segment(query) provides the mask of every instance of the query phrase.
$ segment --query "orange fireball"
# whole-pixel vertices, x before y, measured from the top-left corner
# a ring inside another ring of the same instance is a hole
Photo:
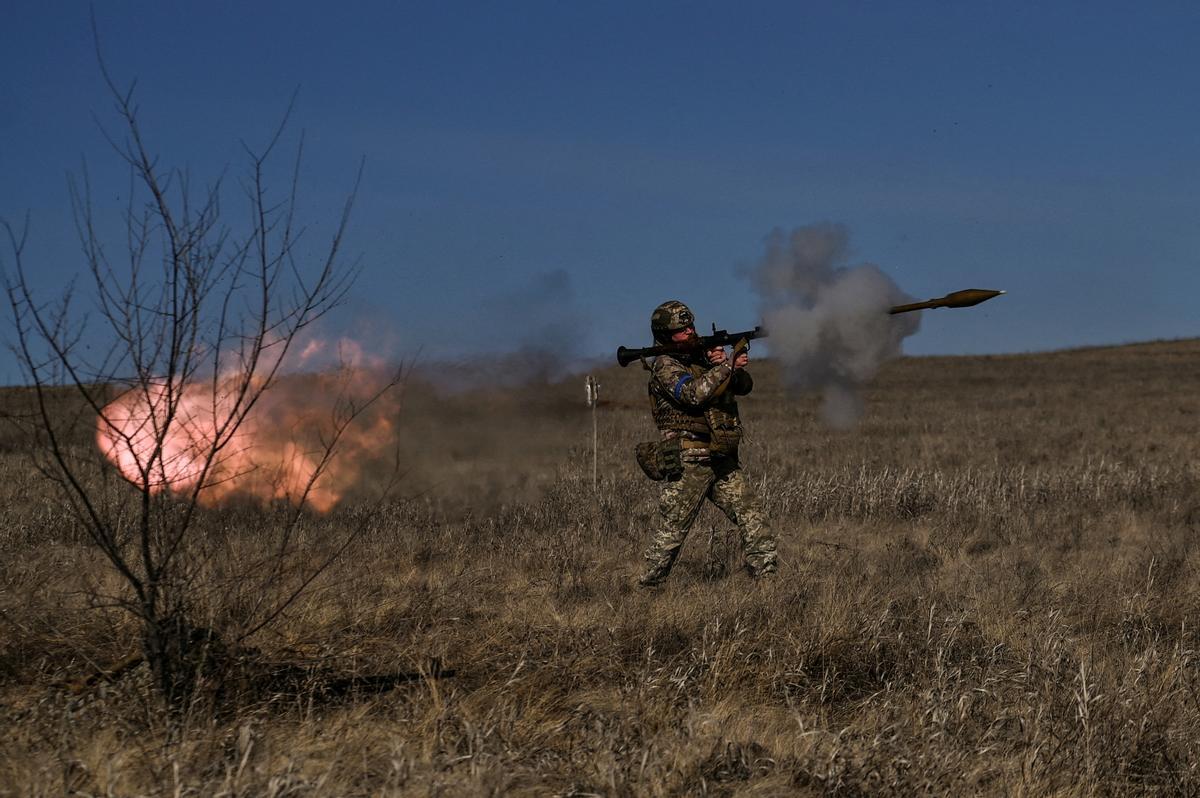
[[[372,398],[386,382],[375,358],[368,358],[357,343],[343,339],[335,346],[343,364],[338,370],[280,379],[266,391],[237,424],[239,387],[246,379],[236,374],[221,380],[177,384],[151,383],[134,387],[104,407],[97,420],[96,440],[101,451],[129,482],[154,494],[169,489],[180,494],[195,492],[200,502],[211,505],[233,496],[304,503],[322,514],[336,506],[359,477],[361,465],[393,446],[393,426],[390,416],[398,409],[391,393],[347,426],[338,409]],[[320,341],[311,341],[298,351],[302,366],[330,347]],[[375,367],[360,368],[365,361]]]

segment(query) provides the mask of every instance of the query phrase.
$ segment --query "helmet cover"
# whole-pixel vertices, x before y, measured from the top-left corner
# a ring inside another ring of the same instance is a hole
[[[659,305],[653,312],[651,318],[651,331],[655,340],[661,343],[670,342],[671,334],[694,326],[694,317],[690,309],[680,301],[672,300]]]

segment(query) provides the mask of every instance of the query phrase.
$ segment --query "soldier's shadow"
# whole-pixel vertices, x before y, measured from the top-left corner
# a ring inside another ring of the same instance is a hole
[[[384,693],[406,684],[434,679],[452,678],[457,674],[454,669],[445,667],[440,660],[432,658],[426,667],[418,671],[403,671],[383,673],[347,675],[333,669],[288,665],[279,665],[258,677],[256,686],[259,690],[277,694],[303,696],[307,698],[332,702],[349,697]]]

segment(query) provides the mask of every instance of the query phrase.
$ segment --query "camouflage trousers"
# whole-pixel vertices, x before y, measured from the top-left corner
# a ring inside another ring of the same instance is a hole
[[[745,560],[750,572],[756,576],[775,572],[777,563],[776,543],[761,511],[753,488],[735,459],[713,458],[710,463],[685,462],[682,478],[664,483],[660,500],[659,514],[652,541],[645,553],[647,568],[640,581],[645,585],[656,585],[667,577],[677,557],[681,547],[706,498],[710,500],[739,528]]]

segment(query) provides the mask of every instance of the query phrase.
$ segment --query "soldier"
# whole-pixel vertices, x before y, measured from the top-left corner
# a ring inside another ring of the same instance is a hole
[[[681,468],[664,483],[653,539],[645,554],[648,567],[638,583],[646,588],[660,584],[668,575],[705,498],[710,500],[739,527],[747,569],[756,578],[776,572],[776,542],[764,519],[752,487],[739,465],[738,452],[742,429],[735,396],[749,394],[754,383],[747,370],[748,354],[736,351],[732,363],[721,346],[695,355],[660,355],[652,363],[649,390],[654,421],[668,447],[678,447]],[[668,301],[656,308],[651,317],[651,330],[656,343],[683,342],[697,337],[692,312],[682,302]]]

